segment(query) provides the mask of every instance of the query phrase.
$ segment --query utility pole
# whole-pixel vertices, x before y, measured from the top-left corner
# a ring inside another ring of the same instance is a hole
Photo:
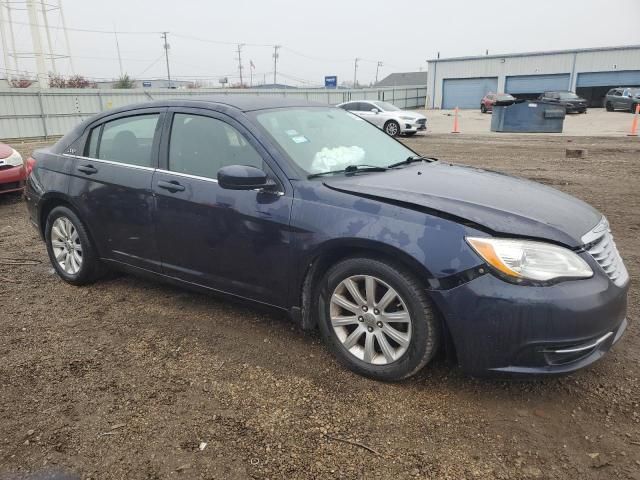
[[[118,38],[116,29],[114,24],[114,34],[117,51],[119,65],[120,73],[120,74],[121,79],[124,75],[122,63],[121,53],[120,51]]]
[[[170,72],[169,59],[169,54],[168,54],[170,46],[167,41],[167,35],[169,32],[164,31],[166,32],[162,32],[162,37],[164,40],[165,57],[166,61],[167,76],[168,82],[168,88],[172,87]]]
[[[273,82],[275,86],[277,83],[277,64],[279,56],[278,51],[281,47],[280,45],[274,45],[274,51],[273,55],[274,63]]]
[[[355,89],[357,85],[357,73],[359,58],[355,58],[354,65],[354,73],[353,88]]]
[[[376,71],[375,82],[377,85],[378,79],[379,68],[383,66],[383,62],[379,61],[377,62]]]
[[[242,71],[243,69],[241,55],[241,51],[244,44],[238,44],[237,47],[237,52],[238,66],[240,81],[240,86],[242,89],[243,85],[243,80]]]

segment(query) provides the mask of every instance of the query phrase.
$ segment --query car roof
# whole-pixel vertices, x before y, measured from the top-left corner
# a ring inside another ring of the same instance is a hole
[[[115,113],[119,111],[125,111],[143,108],[182,106],[204,108],[210,108],[216,105],[223,105],[229,107],[234,108],[243,112],[279,108],[304,107],[327,107],[328,105],[297,98],[284,98],[271,95],[224,94],[226,95],[199,96],[194,98],[178,98],[162,100],[156,100],[148,102],[134,104],[110,111],[109,113]]]

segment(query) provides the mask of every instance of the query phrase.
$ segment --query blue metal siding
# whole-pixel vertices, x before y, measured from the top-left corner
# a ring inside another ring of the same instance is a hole
[[[498,80],[497,77],[484,77],[480,78],[458,79],[445,79],[443,82],[443,92],[442,109],[451,109],[456,107],[463,108],[479,108],[482,98],[488,93],[497,91]]]
[[[640,70],[630,70],[626,71],[615,71],[601,72],[579,73],[577,79],[576,87],[594,87],[599,86],[612,87],[635,86],[640,85]]]
[[[570,89],[570,73],[564,74],[536,75],[510,76],[506,77],[505,92],[512,94],[539,94],[548,91],[565,91]]]

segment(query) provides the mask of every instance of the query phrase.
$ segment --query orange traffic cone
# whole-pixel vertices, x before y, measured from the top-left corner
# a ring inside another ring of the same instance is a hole
[[[458,112],[458,107],[456,107],[454,113],[454,124],[452,132],[453,133],[457,134],[460,133],[459,127]]]
[[[638,119],[640,112],[640,104],[637,104],[635,109],[635,113],[632,122],[631,130],[629,134],[626,136],[638,136]]]

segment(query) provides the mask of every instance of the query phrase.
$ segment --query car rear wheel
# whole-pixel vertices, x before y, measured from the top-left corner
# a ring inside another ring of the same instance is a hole
[[[614,110],[613,105],[612,106],[611,102],[606,102],[605,109],[606,107],[606,111],[611,112]]]
[[[640,103],[632,103],[630,108],[630,112],[633,113],[635,113],[636,108]]]
[[[326,343],[343,365],[355,372],[378,380],[397,381],[414,375],[430,361],[438,349],[440,338],[440,325],[423,286],[413,275],[401,266],[370,258],[357,257],[342,261],[329,270],[323,278],[319,291],[319,326]]]
[[[480,109],[481,113],[487,113],[487,109],[485,105],[483,104],[481,104]]]
[[[392,120],[389,120],[384,126],[384,131],[389,135],[393,137],[398,136],[400,133],[400,126],[396,121]]]
[[[76,285],[83,285],[91,283],[98,279],[104,270],[89,238],[86,228],[75,213],[67,207],[60,206],[53,209],[48,215],[45,228],[45,237],[48,254],[53,267],[59,276],[67,282]]]

